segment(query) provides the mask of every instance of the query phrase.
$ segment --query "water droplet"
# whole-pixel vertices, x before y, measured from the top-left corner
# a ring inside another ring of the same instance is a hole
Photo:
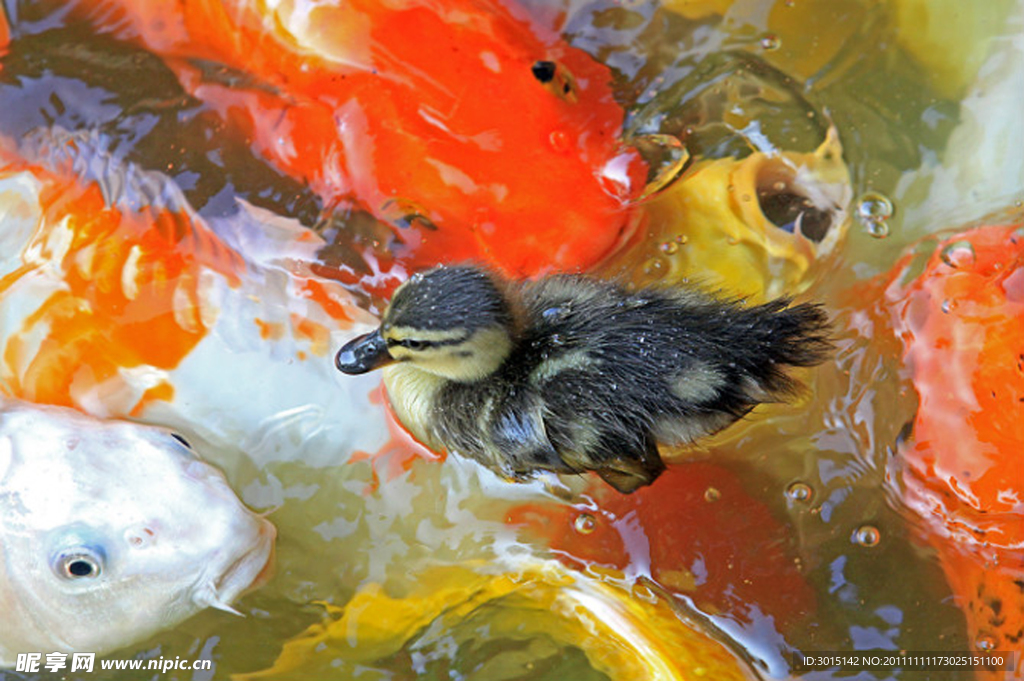
[[[786,495],[789,500],[802,503],[809,502],[813,495],[813,490],[808,484],[801,482],[793,482],[786,490]]]
[[[663,258],[658,257],[656,258],[652,258],[645,263],[643,270],[646,275],[653,276],[660,276],[664,274],[667,268]]]
[[[587,513],[582,513],[574,519],[574,529],[581,534],[590,534],[596,529],[597,523],[596,519],[591,515]]]
[[[867,547],[874,547],[879,543],[881,536],[880,531],[875,527],[871,525],[863,525],[855,530],[852,537],[852,542]]]
[[[559,130],[555,130],[549,134],[549,142],[553,150],[560,153],[563,153],[569,150],[571,146],[570,140],[568,135],[565,131]]]
[[[963,240],[959,240],[946,245],[941,251],[940,256],[943,262],[947,265],[955,269],[969,267],[973,266],[976,256],[973,245],[969,241]]]
[[[544,309],[541,314],[545,320],[553,320],[561,317],[565,315],[570,311],[571,307],[568,303],[564,305],[558,305]]]
[[[637,200],[644,200],[660,192],[675,182],[682,174],[683,170],[690,158],[690,154],[679,138],[666,134],[650,134],[635,137],[629,140],[630,145],[634,146],[648,165],[648,174],[645,186]]]
[[[718,501],[721,497],[721,492],[717,488],[713,487],[708,487],[704,493],[704,500],[710,503]]]
[[[776,34],[767,34],[761,38],[760,45],[764,50],[771,51],[781,48],[781,40]]]
[[[980,650],[985,651],[995,650],[996,644],[994,637],[986,634],[980,634],[975,642],[975,646]]]
[[[948,299],[942,301],[941,308],[942,312],[947,314],[956,308],[956,301]]]
[[[667,255],[672,255],[679,251],[679,244],[673,241],[668,241],[660,244],[659,249]]]

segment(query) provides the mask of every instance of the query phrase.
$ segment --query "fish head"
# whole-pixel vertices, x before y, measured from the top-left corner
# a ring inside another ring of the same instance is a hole
[[[248,510],[234,495],[221,472],[198,458],[180,437],[162,429],[125,422],[97,420],[67,409],[4,405],[0,412],[0,607],[5,613],[5,631],[0,637],[0,662],[7,662],[19,652],[52,650],[105,653],[145,638],[210,606],[231,610],[229,603],[264,574],[272,556],[275,529],[268,521]]]

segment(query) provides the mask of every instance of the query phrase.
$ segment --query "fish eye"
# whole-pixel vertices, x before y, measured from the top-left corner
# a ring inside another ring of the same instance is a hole
[[[193,448],[189,441],[184,437],[178,433],[174,432],[171,432],[170,435],[183,446],[187,449],[192,450]]]
[[[545,84],[551,82],[554,78],[556,71],[556,64],[551,61],[537,61],[532,65],[531,70],[534,76],[540,83]]]
[[[537,81],[547,89],[560,98],[567,102],[574,103],[578,100],[577,90],[574,78],[565,66],[554,61],[535,61],[531,67],[532,74]]]
[[[72,550],[61,552],[57,558],[54,567],[55,571],[59,577],[69,580],[90,579],[99,577],[102,572],[102,556],[97,552],[85,547],[80,547]]]

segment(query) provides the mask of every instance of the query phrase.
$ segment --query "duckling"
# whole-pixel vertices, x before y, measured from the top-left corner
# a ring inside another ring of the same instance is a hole
[[[761,402],[780,400],[794,393],[799,385],[783,371],[788,366],[812,366],[824,360],[829,350],[827,317],[819,306],[779,300],[753,307],[715,299],[700,291],[647,289],[631,292],[617,284],[580,275],[556,275],[534,281],[512,282],[476,265],[442,266],[414,275],[394,292],[378,330],[351,340],[336,354],[336,368],[347,374],[359,374],[383,367],[386,390],[397,417],[420,442],[435,450],[447,449],[476,460],[507,478],[522,479],[541,469],[570,474],[593,470],[618,491],[626,494],[653,482],[664,469],[657,444],[689,444],[736,421]]]

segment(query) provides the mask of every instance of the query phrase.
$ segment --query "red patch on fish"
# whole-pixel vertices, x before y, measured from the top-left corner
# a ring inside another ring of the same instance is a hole
[[[930,542],[937,551],[951,586],[967,616],[969,632],[977,650],[1018,650],[1017,675],[1024,673],[1020,652],[1024,634],[1024,225],[978,227],[941,242],[919,275],[906,284],[900,281],[913,256],[900,262],[885,294],[895,333],[904,343],[904,358],[920,400],[911,442],[901,450],[906,504],[922,516]],[[978,671],[978,679],[1003,679],[1005,673]]]
[[[446,460],[447,453],[436,453],[415,440],[398,419],[386,397],[382,384],[368,396],[370,402],[381,406],[387,413],[387,422],[389,433],[388,441],[374,453],[355,450],[350,457],[351,462],[370,460],[372,468],[372,480],[364,490],[364,494],[369,495],[377,492],[381,483],[381,473],[384,473],[384,482],[388,482],[411,470],[418,460],[423,460],[440,463]]]
[[[633,575],[648,575],[662,587],[692,599],[707,614],[723,614],[742,623],[750,623],[754,607],[784,629],[812,613],[816,598],[785,547],[791,541],[789,529],[774,519],[767,508],[749,495],[730,470],[710,463],[694,462],[669,467],[652,486],[641,488],[631,495],[603,494],[595,507],[539,505],[521,506],[509,514],[509,523],[522,526],[526,534],[537,534],[571,566],[602,566]]]
[[[218,112],[227,124],[226,134],[242,135],[260,155],[282,171],[310,185],[333,208],[358,206],[391,225],[398,244],[394,249],[397,261],[409,269],[465,259],[483,260],[517,276],[590,267],[616,249],[634,228],[626,205],[642,191],[647,169],[634,149],[621,145],[623,112],[612,96],[609,69],[510,7],[495,1],[380,3],[368,0],[316,6],[298,28],[296,15],[255,2],[122,0],[78,5],[79,14],[96,17],[97,29],[137,43],[164,57],[189,92]],[[553,65],[548,68],[532,69],[539,61]],[[113,6],[120,20],[108,21]]]

